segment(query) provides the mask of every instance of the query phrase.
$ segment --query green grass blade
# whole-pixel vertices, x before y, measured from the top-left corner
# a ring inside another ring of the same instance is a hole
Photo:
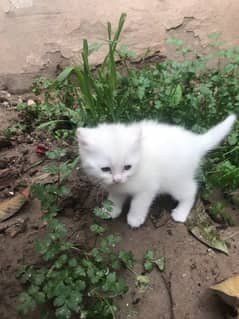
[[[59,75],[58,74],[57,81],[62,82],[68,78],[74,69],[74,67],[69,67],[65,68]]]

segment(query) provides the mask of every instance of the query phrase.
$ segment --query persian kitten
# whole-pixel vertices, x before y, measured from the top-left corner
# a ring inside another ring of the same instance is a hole
[[[97,179],[109,193],[109,200],[113,201],[112,219],[120,215],[124,201],[129,196],[133,197],[127,217],[128,224],[132,227],[138,227],[144,223],[153,199],[160,193],[168,193],[178,200],[179,204],[172,212],[172,218],[178,222],[185,222],[194,203],[197,187],[195,176],[201,159],[211,150],[217,146],[230,131],[237,117],[233,114],[204,134],[195,134],[181,127],[146,120],[129,124],[101,124],[94,128],[78,128],[77,133],[82,167],[88,175]]]

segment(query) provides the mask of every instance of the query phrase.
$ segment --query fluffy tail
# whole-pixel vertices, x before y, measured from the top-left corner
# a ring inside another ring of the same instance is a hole
[[[200,135],[200,139],[202,147],[202,152],[207,152],[211,150],[217,146],[223,139],[225,137],[229,134],[236,120],[236,116],[235,114],[231,114],[223,121],[218,124],[212,128],[206,133],[202,135]]]

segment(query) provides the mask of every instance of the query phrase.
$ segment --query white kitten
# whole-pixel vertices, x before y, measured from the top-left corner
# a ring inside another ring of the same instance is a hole
[[[127,196],[132,196],[131,206],[127,218],[128,224],[133,227],[138,227],[143,224],[147,216],[150,205],[158,193],[169,193],[180,202],[172,213],[172,218],[179,222],[185,222],[194,203],[197,187],[195,179],[196,171],[203,156],[209,151],[218,145],[223,138],[229,133],[236,119],[236,115],[231,115],[204,134],[198,135],[177,126],[162,124],[152,121],[143,121],[131,124],[102,124],[94,128],[78,128],[77,133],[82,165],[87,174],[98,179],[109,192],[109,198],[113,203],[112,219],[119,216],[124,202]]]

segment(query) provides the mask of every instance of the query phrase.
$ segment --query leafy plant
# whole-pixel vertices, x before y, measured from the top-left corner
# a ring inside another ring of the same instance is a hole
[[[35,242],[35,247],[43,261],[41,265],[31,266],[23,266],[16,275],[24,286],[26,290],[20,295],[18,309],[20,313],[24,315],[28,312],[33,310],[37,307],[46,305],[55,312],[55,318],[66,319],[70,318],[75,314],[80,315],[80,318],[114,318],[117,308],[114,304],[114,298],[124,294],[127,290],[126,284],[119,276],[118,272],[122,268],[133,267],[133,260],[132,253],[124,251],[116,252],[115,249],[120,240],[119,236],[111,234],[101,239],[96,247],[91,247],[83,249],[79,247],[67,239],[67,229],[56,217],[59,211],[59,199],[67,194],[69,190],[64,184],[72,171],[78,162],[78,158],[71,162],[62,162],[66,154],[66,150],[59,148],[47,153],[48,158],[55,161],[46,167],[46,171],[58,177],[56,184],[43,185],[37,184],[32,186],[32,194],[41,201],[42,207],[45,211],[44,217],[47,223],[47,233],[44,238]],[[97,224],[92,224],[89,229],[97,236],[104,234],[105,229],[101,226]],[[105,213],[104,207],[98,210],[98,215],[103,217]]]
[[[105,200],[103,203],[101,208],[98,208],[98,207],[94,209],[94,213],[96,216],[101,218],[102,219],[110,219],[111,217],[110,213],[112,209],[112,202],[108,200]]]
[[[74,313],[79,315],[83,318],[114,318],[117,309],[113,302],[114,298],[123,294],[128,290],[123,280],[119,278],[117,271],[122,265],[120,256],[112,250],[120,240],[117,236],[110,235],[101,240],[99,247],[83,251],[70,242],[66,240],[66,230],[64,226],[55,219],[51,219],[48,223],[48,233],[45,239],[36,241],[36,248],[39,253],[46,264],[38,268],[30,266],[21,268],[17,275],[28,289],[20,295],[20,302],[18,309],[23,315],[39,306],[47,303],[53,306],[56,318],[71,318]],[[119,263],[114,262],[119,259]]]
[[[155,257],[155,252],[152,250],[147,250],[144,256],[144,270],[148,272],[152,271],[154,266],[156,266],[161,272],[164,271],[165,267],[165,258],[163,257]]]
[[[224,204],[221,202],[215,202],[209,209],[209,214],[212,218],[214,220],[218,222],[226,224],[230,226],[234,226],[235,224],[235,222],[234,221],[230,215],[226,210]]]
[[[26,125],[22,123],[17,123],[9,127],[4,130],[4,134],[7,138],[11,138],[11,137],[22,133],[26,131]]]
[[[108,118],[115,122],[118,118],[117,114],[118,110],[115,97],[115,94],[118,82],[118,77],[116,68],[115,57],[118,41],[125,21],[126,15],[122,14],[119,20],[118,27],[113,36],[112,31],[112,27],[110,23],[107,24],[108,38],[108,52],[101,66],[97,70],[95,76],[89,66],[89,56],[95,49],[90,50],[87,40],[83,40],[83,49],[82,56],[83,66],[68,67],[58,76],[57,81],[61,83],[68,79],[73,74],[76,78],[74,84],[80,88],[80,100],[82,115],[85,116],[85,121],[89,124],[96,124],[102,120],[106,119],[101,117],[106,113]]]
[[[101,226],[97,224],[92,224],[90,227],[90,229],[94,234],[98,235],[102,235],[105,231],[104,227]]]
[[[118,100],[120,96],[117,93],[121,76],[119,74],[116,68],[116,54],[123,56],[123,51],[126,55],[126,50],[117,48],[121,32],[127,15],[122,13],[116,30],[113,34],[111,23],[107,24],[108,37],[107,41],[100,44],[96,43],[90,46],[85,38],[83,41],[83,47],[81,56],[82,60],[82,65],[78,65],[74,67],[68,67],[60,73],[56,80],[50,80],[40,76],[33,85],[33,92],[37,95],[43,95],[44,102],[29,106],[25,103],[18,104],[18,109],[29,123],[35,122],[40,129],[47,129],[51,132],[58,138],[72,138],[77,125],[94,125],[100,122],[109,120],[116,121],[119,117],[122,109],[118,107]],[[89,56],[94,52],[100,49],[106,42],[108,47],[108,52],[101,66],[94,71],[89,67]]]

